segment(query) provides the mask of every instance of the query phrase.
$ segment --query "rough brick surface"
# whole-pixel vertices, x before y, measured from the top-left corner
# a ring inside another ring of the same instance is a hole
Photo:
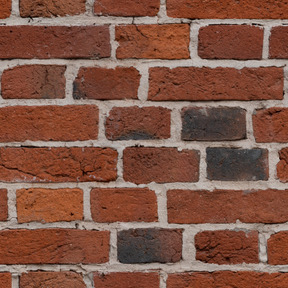
[[[277,190],[270,189],[266,190],[246,190],[242,191],[226,190],[215,190],[211,192],[202,190],[198,191],[186,190],[169,190],[167,193],[167,199],[168,219],[169,223],[179,223],[183,224],[198,223],[234,223],[238,220],[244,223],[284,223],[288,221],[287,209],[288,201],[288,190]]]
[[[22,223],[35,221],[44,223],[49,222],[83,220],[83,191],[80,189],[50,189],[32,188],[30,189],[25,189],[17,190],[16,194],[17,200],[17,219],[19,223]]]
[[[107,274],[94,273],[94,286],[98,288],[109,288],[113,287],[122,288],[159,288],[160,279],[159,274],[154,272],[148,273],[136,272],[132,273],[126,272],[116,272]]]
[[[233,272],[231,271],[218,271],[216,272],[204,272],[188,273],[170,274],[168,277],[167,288],[177,288],[181,287],[198,288],[218,288],[222,287],[253,288],[288,288],[287,280],[288,282],[288,273],[265,273],[250,271]]]
[[[18,229],[16,230],[5,230],[0,232],[0,264],[72,264],[81,263],[85,264],[92,263],[104,263],[108,261],[109,257],[109,232],[105,231],[88,231],[68,229],[48,229],[30,230]]]
[[[60,58],[70,59],[71,58],[88,58],[92,59],[97,58],[109,57],[111,52],[109,30],[108,26],[72,26],[70,27],[62,26],[1,26],[0,29],[1,44],[0,49],[0,59],[11,59],[15,58],[26,59],[37,58],[41,59]]]
[[[7,190],[5,189],[0,189],[0,221],[6,221],[8,216],[8,201]]]
[[[117,58],[121,59],[126,58],[145,58],[152,59],[156,58],[165,59],[185,59],[189,58],[189,25],[185,24],[168,24],[164,25],[136,25],[116,26],[116,41],[118,41],[119,45],[116,52]]]
[[[170,137],[170,128],[171,118],[170,114],[171,110],[160,107],[150,107],[138,108],[136,105],[131,107],[118,107],[114,108],[110,111],[109,115],[106,119],[105,128],[106,126],[106,135],[107,139],[115,141],[118,140],[143,140],[162,139],[166,139]]]
[[[0,0],[0,19],[4,19],[9,17],[11,13],[11,0]]]
[[[0,275],[0,287],[3,288],[1,287],[6,288],[11,288],[12,286],[12,278],[10,273],[5,273],[1,272]]]
[[[198,233],[195,237],[196,259],[197,260],[209,263],[224,264],[259,263],[258,254],[258,232],[254,231],[249,232],[241,231],[235,231],[223,230],[221,231],[206,231]]]
[[[287,265],[288,261],[288,232],[286,231],[282,231],[275,234],[271,235],[267,242],[268,258],[268,264],[273,265]]]
[[[246,68],[241,69],[227,68],[220,67],[216,68],[180,67],[172,69],[161,67],[150,68],[149,87],[149,100],[158,101],[172,100],[173,101],[181,100],[198,101],[221,100],[239,100],[243,101],[256,100],[263,100],[276,99],[281,100],[283,97],[283,69],[274,67]]]
[[[39,140],[46,141],[71,141],[97,139],[98,135],[98,110],[97,106],[91,105],[71,105],[67,106],[16,106],[0,108],[0,142],[22,142],[26,140],[30,140],[35,141]]]
[[[182,109],[182,132],[181,136],[182,140],[201,141],[214,141],[235,140],[246,139],[246,112],[244,109],[223,107],[219,108],[187,107]]]
[[[117,175],[116,171],[117,153],[115,150],[108,148],[78,147],[66,148],[62,147],[54,148],[23,148],[10,147],[6,148],[0,148],[0,180],[7,182],[71,182],[98,181],[103,182],[116,180]]]
[[[94,4],[94,13],[97,15],[102,15],[125,16],[156,16],[159,10],[160,6],[160,0],[148,0],[144,1],[138,0],[120,0],[116,1],[110,0],[97,0]]]
[[[122,231],[118,232],[117,242],[118,260],[122,263],[132,264],[135,263],[151,263],[153,262],[168,263],[172,262],[173,263],[180,261],[182,258],[182,230],[178,229],[174,230],[170,229],[129,229],[131,230]]]
[[[277,27],[272,27],[271,32],[269,40],[269,56],[270,58],[283,59],[287,59],[288,57],[288,27],[286,26],[281,26]]]
[[[199,177],[199,155],[198,151],[192,150],[186,150],[178,151],[177,148],[168,148],[138,147],[129,147],[124,150],[123,155],[124,177],[125,181],[133,182],[137,184],[153,182],[159,183],[172,182],[197,182]]]
[[[277,165],[277,176],[280,180],[280,181],[284,182],[288,182],[288,164],[287,166],[288,160],[288,148],[284,148],[279,151],[279,158],[280,160]]]
[[[41,287],[50,288],[60,287],[79,288],[86,288],[86,285],[83,280],[81,275],[71,271],[67,272],[48,272],[30,272],[21,274],[20,279],[20,288],[37,288]]]
[[[140,78],[140,74],[136,69],[132,67],[128,68],[122,67],[117,67],[114,69],[109,69],[96,67],[90,68],[84,68],[82,67],[79,71],[77,78],[74,82],[73,97],[75,99],[84,99],[107,100],[135,99],[137,99],[137,95]]]
[[[91,191],[91,207],[92,219],[96,222],[135,222],[152,222],[157,221],[157,201],[155,192],[145,188],[141,189],[137,188],[118,188],[102,189],[96,188]]]
[[[263,41],[264,29],[255,26],[241,25],[209,25],[209,26],[201,28],[199,32],[198,53],[201,58],[210,59],[235,59],[239,60],[258,59],[262,58]]]
[[[246,149],[224,148],[207,148],[206,152],[207,154],[207,177],[209,180],[232,181],[249,181],[268,180],[269,173],[268,160],[268,151],[265,149]]]
[[[210,0],[206,1],[200,0],[167,0],[167,12],[168,16],[173,17],[187,18],[214,19],[251,19],[288,19],[288,3],[284,1],[265,0],[261,1],[247,0],[236,1],[224,0],[220,1],[216,0]]]
[[[66,80],[64,75],[66,68],[65,66],[55,65],[27,65],[25,66],[17,66],[13,68],[5,70],[2,75],[1,94],[4,99],[48,99],[65,98],[65,88]]]
[[[58,16],[75,15],[84,13],[86,9],[85,6],[85,0],[32,0],[34,1],[28,0],[20,0],[19,9],[20,7],[20,17],[49,17]]]

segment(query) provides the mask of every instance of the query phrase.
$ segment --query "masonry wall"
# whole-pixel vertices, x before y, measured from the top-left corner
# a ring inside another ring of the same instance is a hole
[[[288,1],[242,0],[238,1],[194,0],[87,0],[0,0],[0,74],[1,78],[0,125],[0,288],[7,288],[67,288],[117,287],[124,288],[215,288],[219,287],[252,288],[288,288],[288,97],[287,93],[288,27]]]

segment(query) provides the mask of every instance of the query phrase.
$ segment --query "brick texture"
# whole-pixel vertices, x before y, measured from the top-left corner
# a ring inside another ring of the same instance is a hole
[[[277,176],[281,182],[287,182],[288,180],[288,165],[287,167],[288,159],[288,148],[284,148],[279,151],[279,157],[280,161],[277,164]]]
[[[287,59],[288,57],[288,27],[284,26],[281,26],[277,27],[272,27],[271,32],[269,40],[269,56],[270,58],[283,59]]]
[[[4,19],[9,17],[11,13],[11,0],[0,0],[0,19]]]
[[[287,265],[288,261],[288,247],[287,243],[288,237],[288,232],[286,231],[282,231],[271,235],[271,236],[268,240],[267,244],[268,256],[268,263],[271,265]]]
[[[8,217],[8,201],[7,190],[5,189],[0,189],[0,221],[6,221]]]

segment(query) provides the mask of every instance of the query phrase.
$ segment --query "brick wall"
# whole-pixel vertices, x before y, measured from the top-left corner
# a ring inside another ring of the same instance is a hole
[[[0,68],[1,86],[0,111],[0,288],[205,288],[283,288],[288,287],[288,81],[288,2],[283,0],[239,0],[160,0],[0,0]]]

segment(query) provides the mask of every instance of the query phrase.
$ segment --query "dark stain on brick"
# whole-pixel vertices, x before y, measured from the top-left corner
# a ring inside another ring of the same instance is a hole
[[[77,100],[82,99],[86,98],[85,97],[85,95],[83,95],[83,93],[81,89],[81,85],[78,82],[74,81],[73,84],[73,99]]]

